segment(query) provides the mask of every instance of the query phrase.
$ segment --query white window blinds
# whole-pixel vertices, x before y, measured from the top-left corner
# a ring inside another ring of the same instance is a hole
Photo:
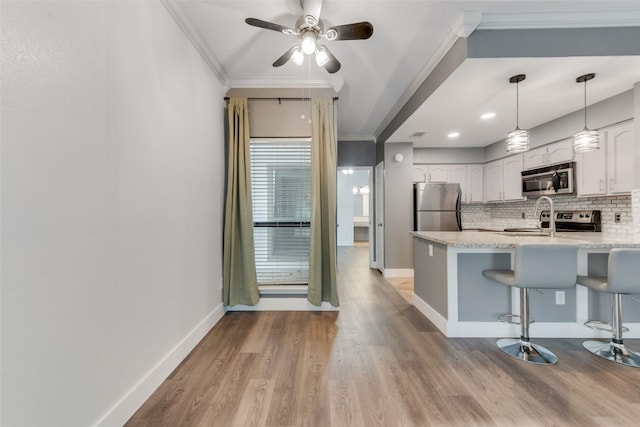
[[[251,175],[256,268],[258,284],[299,284],[308,282],[310,222],[311,164],[311,148],[309,140],[250,140]]]

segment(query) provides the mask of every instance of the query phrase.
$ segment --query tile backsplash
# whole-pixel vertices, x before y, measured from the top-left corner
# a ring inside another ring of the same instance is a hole
[[[539,217],[533,218],[533,212],[537,198],[530,198],[530,200],[515,202],[477,204],[463,204],[461,209],[463,229],[480,228],[537,227],[539,222]],[[621,196],[597,197],[579,198],[571,196],[553,196],[555,210],[601,210],[602,231],[612,233],[633,233],[632,209],[631,195]],[[545,201],[541,201],[540,210],[549,210],[549,204]],[[615,219],[616,212],[621,214],[620,222],[616,224]]]

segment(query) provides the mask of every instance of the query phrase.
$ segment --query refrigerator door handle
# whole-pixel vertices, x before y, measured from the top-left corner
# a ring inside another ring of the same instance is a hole
[[[458,193],[458,197],[456,201],[456,218],[458,226],[458,230],[461,231],[462,231],[461,222],[461,197],[460,193]]]

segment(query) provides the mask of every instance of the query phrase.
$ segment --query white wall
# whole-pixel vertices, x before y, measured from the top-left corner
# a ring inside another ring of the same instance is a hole
[[[223,155],[223,88],[160,2],[10,2],[2,0],[2,241],[2,318],[2,400],[0,425],[7,426],[54,426],[121,425],[221,316],[221,235],[224,170]]]

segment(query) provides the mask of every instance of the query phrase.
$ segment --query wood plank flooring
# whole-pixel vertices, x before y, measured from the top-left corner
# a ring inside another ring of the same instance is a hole
[[[520,362],[500,353],[493,339],[447,339],[375,271],[369,270],[367,246],[340,247],[338,253],[341,312],[229,312],[212,330],[128,422],[127,426],[497,426],[637,426],[640,418],[640,369],[615,365],[590,354],[574,339],[542,339],[537,341],[553,350],[560,359],[556,366],[539,366]],[[640,349],[640,340],[628,340],[627,345]],[[535,324],[530,331],[535,338]]]

